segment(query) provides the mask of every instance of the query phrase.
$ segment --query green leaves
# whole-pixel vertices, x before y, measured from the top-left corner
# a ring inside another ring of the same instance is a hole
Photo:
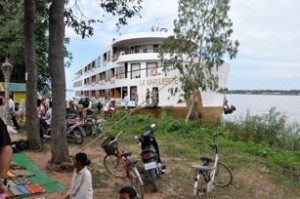
[[[173,70],[178,70],[181,76],[180,80],[182,84],[182,89],[185,93],[186,97],[189,93],[193,93],[199,89],[204,90],[219,90],[218,68],[224,63],[224,57],[227,56],[231,59],[235,57],[238,51],[239,42],[231,40],[231,36],[233,32],[232,27],[232,23],[228,16],[228,12],[230,8],[229,4],[229,0],[179,0],[178,19],[174,20],[174,35],[165,40],[161,47],[160,56],[164,71]]]
[[[191,91],[195,90],[194,83],[203,90],[209,89],[214,90],[218,89],[218,79],[215,74],[215,72],[224,62],[223,58],[228,54],[231,59],[235,57],[238,51],[239,42],[230,39],[232,33],[233,33],[231,20],[228,17],[229,5],[229,1],[207,0],[180,0],[179,3],[178,19],[174,20],[174,30],[175,36],[169,37],[162,46],[161,56],[164,67],[175,68],[184,76],[188,75],[193,77],[189,80],[193,82],[186,81],[182,82],[184,87],[188,87],[183,90]],[[187,70],[182,68],[185,63],[186,60],[189,66]],[[170,54],[170,60],[164,59],[164,54]]]

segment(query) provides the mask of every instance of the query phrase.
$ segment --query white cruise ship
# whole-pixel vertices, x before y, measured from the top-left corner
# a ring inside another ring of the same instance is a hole
[[[179,95],[172,97],[168,89],[177,87],[180,88],[180,83],[178,78],[178,73],[174,72],[169,72],[165,74],[160,66],[159,49],[164,39],[171,35],[169,32],[141,32],[130,34],[122,35],[117,38],[112,40],[111,46],[104,52],[97,57],[93,59],[74,74],[73,83],[73,98],[78,101],[81,98],[89,97],[93,103],[101,102],[102,104],[106,104],[110,101],[114,100],[117,108],[124,107],[123,97],[127,94],[129,97],[129,106],[133,108],[137,106],[145,106],[145,109],[156,109],[160,111],[165,108],[171,109],[178,114],[184,116],[187,110],[187,102],[178,103]],[[223,113],[224,95],[219,93],[206,91],[208,92],[199,92],[197,102],[198,111],[202,117],[219,116]],[[229,69],[229,64],[223,64],[219,70],[219,86],[226,88]],[[146,94],[148,88],[151,94],[150,100],[148,106],[146,103]],[[153,107],[154,99],[156,103]]]

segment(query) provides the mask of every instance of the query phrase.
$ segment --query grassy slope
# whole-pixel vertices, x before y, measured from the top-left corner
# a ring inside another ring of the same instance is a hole
[[[106,131],[115,136],[120,129],[124,130],[125,132],[120,141],[122,146],[135,152],[137,159],[140,149],[133,137],[140,134],[146,127],[152,123],[156,123],[159,128],[156,133],[156,137],[160,147],[162,159],[165,163],[167,167],[167,174],[161,178],[160,182],[163,189],[165,198],[191,198],[192,191],[193,175],[192,165],[201,163],[199,159],[200,156],[210,151],[208,144],[211,144],[211,128],[214,131],[224,131],[224,129],[215,123],[201,123],[197,122],[186,124],[181,121],[165,116],[158,119],[146,116],[142,116],[134,114],[119,122],[124,115],[121,111],[114,119],[105,123]],[[227,188],[223,189],[217,188],[211,193],[209,198],[299,198],[300,193],[299,172],[300,165],[299,156],[299,152],[293,152],[275,149],[260,144],[237,142],[230,139],[230,132],[225,132],[224,136],[220,137],[217,141],[222,162],[229,166],[233,172],[234,180],[233,184]],[[149,189],[146,181],[146,191]]]

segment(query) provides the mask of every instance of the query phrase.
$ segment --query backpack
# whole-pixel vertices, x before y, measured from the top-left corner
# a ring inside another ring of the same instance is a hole
[[[14,153],[17,152],[18,152],[22,151],[28,148],[28,141],[23,139],[20,139],[20,140],[12,142],[11,145]]]

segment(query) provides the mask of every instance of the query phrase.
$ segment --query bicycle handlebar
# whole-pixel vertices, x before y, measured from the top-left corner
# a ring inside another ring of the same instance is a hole
[[[113,140],[111,140],[110,144],[117,141],[118,137],[124,132],[122,131],[121,130]]]

